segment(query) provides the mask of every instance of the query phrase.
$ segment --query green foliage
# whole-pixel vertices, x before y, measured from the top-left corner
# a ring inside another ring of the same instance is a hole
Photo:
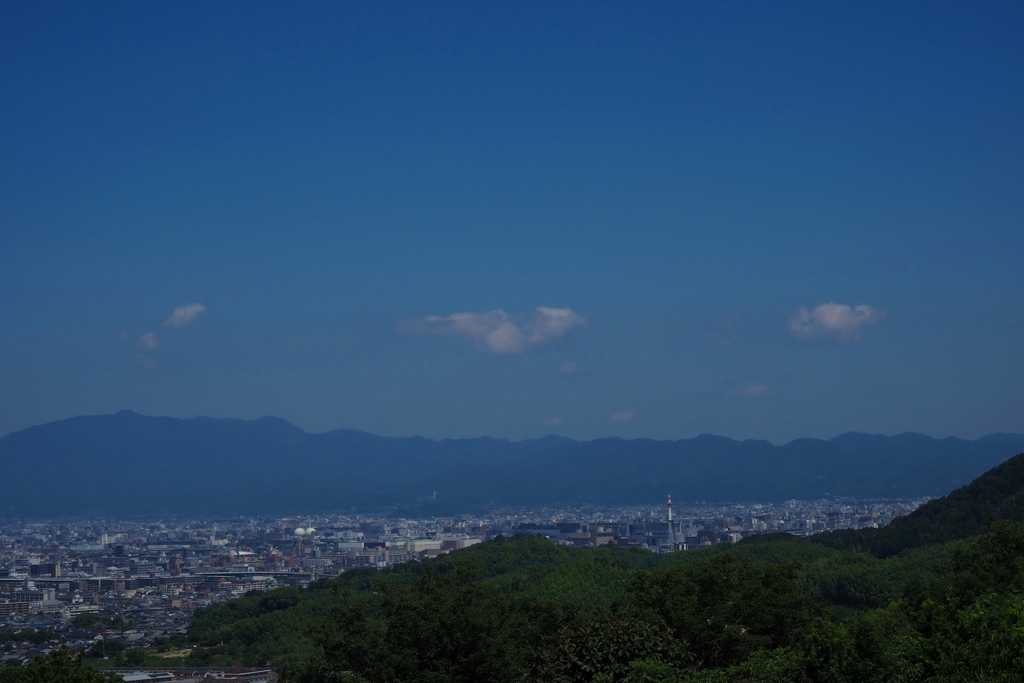
[[[747,560],[739,561],[729,554],[720,554],[693,565],[668,568],[638,575],[633,588],[639,603],[661,617],[687,651],[692,653],[698,668],[714,668],[741,661],[757,650],[792,646],[816,618],[818,611],[803,590],[795,565],[758,563]]]
[[[1003,520],[988,527],[980,538],[966,547],[958,548],[953,557],[954,571],[953,587],[960,600],[969,600],[988,593],[1024,592],[1024,524]]]
[[[134,621],[126,620],[119,616],[109,617],[104,617],[92,612],[84,612],[72,618],[71,625],[76,628],[91,629],[94,627],[105,628],[110,628],[121,631],[130,630],[134,625]]]
[[[45,643],[58,638],[59,635],[48,629],[23,628],[19,631],[11,634],[11,639],[17,641],[26,641],[37,645]]]
[[[906,598],[885,608],[861,612],[849,623],[854,651],[853,668],[859,681],[939,681],[972,680],[1019,681],[1018,672],[1024,669],[1024,584],[1020,554],[1024,547],[1024,526],[1010,522],[1001,522],[986,529],[984,534],[967,545],[959,544],[954,553],[954,572],[947,577],[937,578],[927,585],[912,587]]]
[[[804,671],[802,658],[790,648],[778,648],[771,650],[760,650],[753,653],[746,661],[729,669],[729,674],[735,679],[765,683],[795,683],[809,680]]]
[[[259,595],[258,604],[258,609],[260,614],[264,614],[292,607],[296,605],[300,600],[301,595],[298,588],[289,586],[276,589]]]
[[[172,634],[155,640],[152,647],[156,652],[163,653],[167,652],[173,649],[182,649],[188,646],[189,640],[187,636],[176,634]]]
[[[131,630],[134,626],[134,622],[124,619],[120,616],[115,616],[113,617],[103,618],[103,622],[110,628],[120,631]]]
[[[71,625],[77,628],[87,629],[91,628],[101,621],[101,618],[97,614],[89,612],[84,612],[75,616],[71,621]]]
[[[842,550],[788,535],[757,539],[738,544],[665,555],[610,548],[583,550],[558,546],[538,537],[521,536],[382,571],[354,571],[304,590],[280,589],[198,611],[189,637],[196,646],[188,664],[273,662],[292,683],[390,681],[442,683],[468,681],[640,682],[716,682],[871,683],[898,681],[1011,680],[1024,666],[1024,526],[999,522],[974,539],[905,550],[883,559],[856,548]],[[843,608],[848,619],[841,623],[827,605]]]
[[[245,597],[195,611],[189,634],[191,642],[204,648],[223,647],[226,655],[249,664],[263,664],[270,662],[279,667],[296,667],[319,651],[308,633],[311,626],[326,618],[333,608],[343,606],[345,594],[367,595],[375,585],[414,586],[426,571],[440,577],[455,572],[474,572],[501,594],[563,604],[590,604],[607,606],[622,595],[630,575],[634,553],[613,548],[589,551],[556,545],[539,536],[521,535],[508,539],[500,539],[421,563],[412,562],[379,571],[364,569],[348,571],[337,579],[317,582],[305,590],[286,588]]]
[[[439,682],[515,681],[525,673],[524,665],[532,648],[540,644],[542,635],[551,629],[553,612],[535,609],[531,603],[516,601],[479,582],[483,574],[478,568],[467,566],[443,575],[426,570],[413,585],[382,581],[368,594],[345,593],[339,606],[313,630],[313,637],[324,653],[290,672],[290,681],[343,681],[345,672],[353,672],[375,681]]]
[[[674,638],[664,621],[654,613],[627,604],[618,606],[611,615],[596,615],[575,611],[564,618],[561,627],[546,638],[535,666],[535,679],[560,683],[584,683],[599,678],[610,681],[625,680],[645,680],[645,676],[662,676],[687,662],[691,658]]]
[[[919,662],[920,636],[914,630],[902,605],[894,605],[888,607],[858,613],[849,623],[850,644],[852,655],[849,673],[852,679],[868,683],[889,681],[918,681],[922,670]]]
[[[112,639],[103,639],[93,644],[86,652],[84,656],[88,658],[98,658],[113,657],[119,655],[124,649],[124,645],[120,640]]]
[[[838,549],[861,548],[878,557],[890,557],[908,549],[968,538],[980,533],[985,526],[997,520],[1024,522],[1024,453],[1013,457],[982,475],[969,484],[956,490],[944,497],[931,501],[909,515],[895,520],[882,529],[851,530],[822,534],[813,537],[814,542]]]
[[[101,673],[83,663],[81,650],[72,651],[63,646],[47,654],[41,655],[32,660],[26,667],[6,667],[0,670],[0,683],[104,683],[119,680]]]
[[[565,605],[578,605],[607,611],[615,601],[624,598],[637,559],[636,554],[611,547],[604,547],[592,550],[570,549],[561,563],[530,565],[491,578],[491,583],[507,592],[518,593],[544,601],[549,601]],[[553,546],[549,541],[543,541],[547,546]]]
[[[611,674],[599,674],[593,678],[594,683],[613,683],[616,679],[624,683],[675,683],[682,680],[680,671],[668,665],[655,660],[639,660],[630,662],[624,675],[617,679]]]

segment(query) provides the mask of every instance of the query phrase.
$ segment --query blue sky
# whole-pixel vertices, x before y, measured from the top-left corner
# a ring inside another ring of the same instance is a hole
[[[532,437],[542,435],[684,438],[707,432],[777,442],[857,431],[972,437],[995,431],[1024,432],[1024,289],[1020,272],[1024,246],[1024,9],[1019,3],[306,3],[114,3],[6,4],[0,15],[0,434],[69,416],[133,409],[146,414],[253,418],[277,414],[312,432],[347,426],[387,435]]]

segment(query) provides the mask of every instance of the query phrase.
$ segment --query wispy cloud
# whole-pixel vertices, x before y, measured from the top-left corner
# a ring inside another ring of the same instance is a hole
[[[610,420],[615,423],[623,423],[631,421],[635,416],[635,412],[631,410],[626,411],[618,412],[611,415]]]
[[[542,425],[546,427],[558,427],[563,425],[564,423],[562,419],[557,417],[550,417],[542,421]]]
[[[734,340],[727,336],[716,332],[712,332],[708,334],[712,340],[716,342],[719,346],[732,349],[738,348],[738,346]]]
[[[557,372],[564,374],[573,374],[577,372],[579,368],[578,363],[574,362],[567,362],[561,364],[557,366]]]
[[[203,304],[196,302],[176,307],[169,318],[164,321],[165,326],[174,328],[183,326],[189,324],[199,315],[207,311],[207,309]]]
[[[796,339],[807,342],[820,341],[832,341],[842,343],[858,343],[863,339],[864,333],[863,327],[878,323],[886,317],[886,312],[866,304],[853,307],[848,305],[829,302],[818,306],[811,310],[802,307],[790,317],[789,324],[791,332]]]
[[[152,332],[148,332],[139,336],[137,343],[138,346],[145,349],[150,350],[157,348],[160,344],[159,336]]]
[[[538,307],[532,315],[522,322],[499,309],[482,312],[458,312],[445,317],[430,316],[414,321],[405,327],[410,331],[461,336],[473,340],[483,349],[496,354],[508,354],[521,353],[529,347],[546,344],[563,338],[571,329],[585,325],[586,320],[570,309]]]
[[[208,311],[203,304],[196,302],[177,307],[172,312],[170,316],[162,323],[166,328],[177,328],[188,325],[198,316]],[[157,333],[150,331],[138,336],[135,341],[136,346],[146,351],[153,351],[162,345],[163,341]],[[148,368],[155,369],[159,366],[146,355],[140,352],[135,355],[135,361]],[[129,343],[133,335],[125,331],[117,335],[118,339]]]
[[[755,383],[732,392],[737,395],[753,398],[763,397],[772,393],[772,391],[770,387],[764,384]]]

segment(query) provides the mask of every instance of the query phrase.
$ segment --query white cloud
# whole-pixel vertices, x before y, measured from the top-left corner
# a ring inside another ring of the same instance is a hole
[[[560,308],[538,307],[533,317],[523,326],[527,335],[527,344],[541,344],[560,339],[571,329],[585,324],[585,320],[569,308]]]
[[[861,341],[864,335],[863,326],[875,324],[885,318],[886,312],[869,305],[859,305],[854,307],[830,302],[818,306],[811,310],[802,307],[790,317],[789,324],[791,332],[796,339],[809,342],[823,340],[845,343],[856,343]]]
[[[579,368],[578,363],[574,362],[567,362],[561,364],[557,366],[557,372],[564,374],[572,374],[577,372]]]
[[[612,422],[618,423],[622,423],[627,422],[631,420],[635,417],[635,412],[631,410],[623,411],[612,414],[610,418]]]
[[[754,398],[765,396],[773,392],[766,384],[752,384],[733,392],[738,395]]]
[[[189,324],[199,315],[207,311],[207,308],[202,304],[197,302],[176,307],[173,311],[170,317],[164,321],[164,325],[168,327],[180,327]]]
[[[557,417],[552,417],[546,419],[542,421],[542,425],[548,427],[558,427],[563,425],[564,423],[562,419]]]
[[[160,344],[160,340],[156,334],[152,332],[148,332],[141,335],[140,336],[137,341],[137,345],[142,348],[150,350],[157,348]]]
[[[152,370],[159,368],[158,364],[147,358],[141,352],[135,355],[135,360],[145,367]]]
[[[571,329],[585,324],[585,320],[570,309],[560,309],[539,307],[529,319],[520,323],[500,309],[483,312],[464,312],[454,313],[446,317],[430,316],[413,322],[406,328],[419,332],[462,336],[470,339],[489,352],[499,354],[521,353],[531,346],[536,346],[559,340]]]

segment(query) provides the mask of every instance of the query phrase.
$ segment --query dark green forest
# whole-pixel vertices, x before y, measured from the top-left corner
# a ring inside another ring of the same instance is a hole
[[[537,535],[502,538],[423,562],[412,562],[382,570],[354,570],[303,589],[283,588],[197,610],[188,636],[192,650],[184,665],[273,664],[286,682],[415,683],[546,681],[557,683],[758,682],[1024,681],[1024,530],[1021,494],[1024,489],[1024,458],[1021,454],[965,486],[882,529],[821,534],[808,538],[779,534],[752,537],[736,544],[665,554],[612,547],[580,549],[556,545]],[[38,680],[0,671],[0,682]],[[80,666],[63,654],[60,666]]]
[[[1024,456],[1017,456],[968,485],[881,530],[822,534],[806,539],[783,534],[753,537],[735,545],[666,554],[621,548],[573,549],[531,535],[503,538],[429,561],[409,563],[380,571],[359,570],[300,589],[284,588],[197,611],[190,633],[195,661],[273,664],[287,681],[407,682],[536,681],[570,682],[731,681],[1021,681],[1024,670],[1024,528],[1020,497],[1024,487]]]
[[[1024,522],[1024,457],[1015,456],[946,496],[931,502],[910,515],[896,520],[887,527],[881,529],[845,530],[816,536],[814,541],[837,548],[860,547],[879,557],[887,557],[908,549],[970,537],[980,533],[983,527],[997,520],[1009,520]]]
[[[839,550],[794,537],[763,537],[729,547],[660,555],[606,547],[592,550],[565,549],[538,537],[520,536],[453,553],[436,561],[399,566],[383,572],[350,572],[339,579],[321,581],[307,590],[281,589],[198,611],[191,632],[201,661],[271,663],[280,668],[286,681],[589,681],[889,681],[1018,680],[1024,663],[1024,525],[1003,520],[973,539],[916,549],[882,560],[858,549]]]

